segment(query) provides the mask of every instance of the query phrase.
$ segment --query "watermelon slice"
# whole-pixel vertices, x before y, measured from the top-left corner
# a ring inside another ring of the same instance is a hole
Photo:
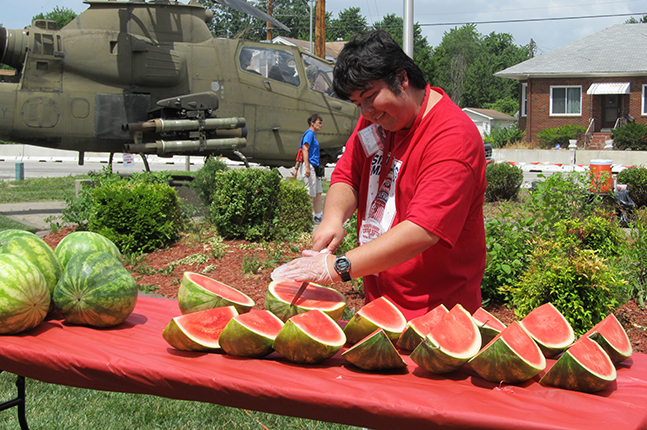
[[[346,341],[344,333],[333,319],[320,310],[316,309],[292,317],[287,321],[276,337],[273,348],[287,359],[299,363],[317,364],[333,356],[339,351]]]
[[[523,382],[535,376],[546,368],[546,360],[538,346],[526,331],[517,322],[513,322],[489,343],[469,362],[472,368],[483,378],[489,381],[498,383],[503,382],[514,384]]]
[[[376,371],[402,368],[407,366],[406,362],[404,361],[383,329],[379,329],[356,344],[351,348],[342,353],[342,357],[359,368],[370,371]]]
[[[582,337],[565,352],[545,375],[540,379],[539,384],[590,393],[598,391],[604,388],[616,379],[616,370],[610,359],[601,346],[587,337]]]
[[[171,346],[179,350],[188,351],[216,351],[220,349],[219,338],[223,330],[230,320],[239,314],[233,306],[227,306],[197,312],[185,315],[174,317],[168,324],[164,330],[162,336]]]
[[[482,308],[478,308],[472,315],[472,317],[475,321],[480,331],[482,339],[482,343],[481,348],[488,344],[493,339],[507,327],[497,318]]]
[[[407,322],[401,311],[390,301],[385,297],[380,297],[370,302],[355,313],[344,329],[347,339],[350,344],[354,344],[380,328],[384,329],[388,337],[395,343],[405,328]]]
[[[631,343],[624,329],[615,316],[611,314],[604,319],[585,334],[584,336],[588,337],[597,342],[607,354],[614,364],[618,364],[631,356],[633,351]]]
[[[456,370],[462,366],[478,353],[481,343],[481,338],[479,330],[471,316],[461,305],[457,304],[451,309],[414,350],[410,355],[411,360],[429,372],[437,374],[447,373]]]
[[[412,351],[423,339],[431,330],[434,326],[438,324],[443,317],[445,315],[449,312],[445,306],[441,304],[424,315],[414,318],[408,322],[405,329],[397,341],[397,346],[402,349]]]
[[[273,350],[272,345],[278,333],[283,326],[283,322],[277,317],[267,310],[246,313],[234,316],[227,324],[223,330],[219,338],[219,343],[221,347],[227,354],[246,357],[256,358],[260,358],[270,354]]]
[[[284,321],[297,314],[306,312],[314,309],[318,309],[329,315],[335,321],[340,320],[346,306],[346,299],[344,295],[337,291],[331,288],[312,283],[309,283],[302,295],[300,296],[295,304],[291,306],[290,303],[301,285],[301,282],[285,281],[279,282],[273,281],[269,286],[266,294],[265,301],[266,308]]]
[[[178,292],[178,302],[182,314],[187,314],[213,308],[228,306],[234,306],[239,313],[244,313],[249,311],[255,304],[251,298],[238,290],[225,284],[201,274],[185,271]]]
[[[575,340],[575,336],[572,327],[560,312],[551,303],[547,303],[538,307],[532,311],[521,320],[520,324],[538,344],[542,352],[546,358],[551,358],[562,352],[572,344]]]

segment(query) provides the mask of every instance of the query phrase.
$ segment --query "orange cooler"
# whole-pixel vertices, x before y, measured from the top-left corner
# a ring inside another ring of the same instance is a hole
[[[602,159],[592,159],[589,166],[591,175],[591,192],[596,193],[608,193],[611,191],[613,183],[611,165],[612,167],[612,160]]]

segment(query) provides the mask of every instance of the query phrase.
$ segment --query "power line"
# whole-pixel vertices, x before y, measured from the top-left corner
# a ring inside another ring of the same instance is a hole
[[[479,21],[464,22],[442,23],[434,23],[422,24],[418,23],[419,26],[449,26],[473,24],[488,24],[511,23],[533,22],[544,21],[572,20],[577,19],[603,18],[639,15],[647,15],[647,12],[637,13],[613,14],[601,15],[581,16],[565,17],[543,18],[533,18],[509,20],[501,20]]]

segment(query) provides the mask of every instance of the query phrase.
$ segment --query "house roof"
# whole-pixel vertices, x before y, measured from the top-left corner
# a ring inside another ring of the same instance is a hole
[[[514,117],[498,111],[491,109],[486,109],[466,107],[466,108],[461,109],[468,113],[473,113],[491,120],[504,120],[514,121],[518,120]]]
[[[299,47],[301,49],[306,52],[310,52],[310,41],[297,39],[283,36],[278,36],[272,39],[272,43],[280,43]],[[325,42],[326,52],[326,58],[330,60],[334,60],[338,57],[346,42],[344,41],[338,41],[334,42]]]
[[[647,24],[618,24],[599,32],[508,68],[496,73],[495,76],[520,80],[524,80],[530,77],[577,77],[636,76],[647,75]]]

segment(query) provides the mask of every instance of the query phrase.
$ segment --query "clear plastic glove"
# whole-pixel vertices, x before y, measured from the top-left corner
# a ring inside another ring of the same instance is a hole
[[[327,266],[326,261],[327,257],[330,253],[326,248],[320,252],[311,250],[306,250],[301,253],[305,256],[298,258],[276,268],[271,275],[272,280],[277,282],[284,281],[310,282],[322,285],[330,285],[332,282],[332,278]]]

